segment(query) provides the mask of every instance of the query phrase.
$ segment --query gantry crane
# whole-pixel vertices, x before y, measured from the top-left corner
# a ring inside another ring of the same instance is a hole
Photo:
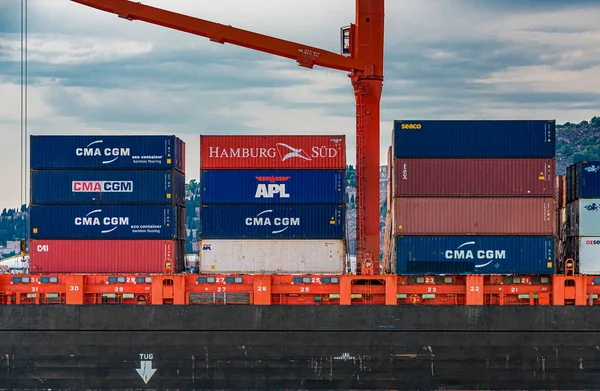
[[[355,23],[341,29],[341,54],[252,32],[126,0],[70,0],[84,5],[115,14],[127,20],[139,20],[177,30],[209,38],[211,41],[223,44],[228,43],[295,60],[300,66],[310,68],[317,66],[349,72],[354,91],[356,107],[357,234],[357,267],[362,274],[378,274],[380,270],[380,250],[379,169],[380,147],[380,102],[383,80],[384,36],[384,0],[356,0],[356,12]]]

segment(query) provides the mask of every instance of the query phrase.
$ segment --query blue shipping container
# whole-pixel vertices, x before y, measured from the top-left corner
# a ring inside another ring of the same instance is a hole
[[[185,205],[185,175],[175,170],[166,171],[158,170],[137,171],[123,170],[102,171],[96,170],[80,171],[62,170],[31,170],[31,203],[35,205],[80,204],[94,205],[105,204],[172,204]]]
[[[395,158],[555,158],[555,121],[534,120],[397,120],[394,122],[393,145]]]
[[[185,142],[174,136],[63,136],[34,135],[30,139],[30,168],[34,170],[47,169],[135,169],[141,170],[156,169],[176,169],[185,173]]]
[[[77,205],[46,206],[30,205],[30,215],[31,239],[185,239],[185,209],[180,207],[160,205],[105,205],[101,206]]]
[[[345,204],[344,171],[340,170],[204,170],[201,175],[201,203],[206,204],[223,204],[227,203],[252,204]]]
[[[567,201],[571,202],[578,199],[587,199],[600,198],[600,161],[593,161],[591,162],[579,162],[568,167],[566,171],[567,191]]]
[[[206,239],[345,239],[345,210],[344,206],[324,205],[292,205],[288,206],[278,205],[265,206],[257,205],[202,205],[200,211],[201,229],[200,237]]]
[[[396,272],[401,275],[414,274],[542,274],[553,274],[555,269],[554,264],[554,239],[550,236],[400,236],[395,238],[396,242]]]

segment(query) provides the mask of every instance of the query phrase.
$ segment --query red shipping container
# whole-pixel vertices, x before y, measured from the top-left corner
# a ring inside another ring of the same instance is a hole
[[[556,228],[556,204],[554,198],[449,198],[445,197],[439,198],[396,198],[394,202],[394,234],[398,236],[409,235],[467,235],[471,234],[482,235],[553,235]]]
[[[555,159],[394,159],[393,189],[395,197],[408,196],[545,196],[550,197],[554,195],[555,179]]]
[[[166,264],[170,259],[173,270],[177,272],[181,271],[184,262],[183,255],[184,247],[183,242],[164,240],[30,240],[30,273],[163,273]]]
[[[556,179],[556,189],[557,193],[556,196],[557,202],[557,206],[559,210],[566,207],[567,201],[566,177],[567,176],[557,176]]]
[[[346,153],[345,136],[341,136],[200,136],[200,151],[201,169],[266,169],[289,168],[320,169],[346,169]]]

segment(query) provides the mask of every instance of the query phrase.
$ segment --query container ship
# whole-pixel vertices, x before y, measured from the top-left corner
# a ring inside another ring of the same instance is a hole
[[[0,275],[3,347],[6,369],[0,376],[3,389],[468,389],[594,389],[598,352],[596,332],[600,254],[595,247],[600,241],[598,206],[600,202],[600,162],[580,162],[568,168],[566,176],[555,176],[555,121],[410,121],[395,121],[389,161],[385,247],[379,273],[365,261],[358,272],[349,268],[346,236],[346,141],[344,136],[200,136],[199,227],[199,265],[189,270],[184,260],[185,144],[175,136],[31,136],[31,182],[29,274]],[[405,122],[420,124],[421,133],[402,129]],[[496,131],[505,134],[506,146],[494,142]],[[474,146],[462,141],[486,133]],[[428,140],[446,138],[439,149]],[[314,146],[327,152],[311,155]]]
[[[379,105],[383,76],[383,0],[357,0],[356,22],[341,31],[341,55],[124,0],[74,0],[132,21],[136,19],[297,60],[299,65],[310,68],[316,65],[350,72],[356,100],[357,126],[356,269],[349,265],[345,195],[346,175],[346,138],[340,135],[301,135],[200,136],[199,250],[198,263],[190,270],[185,263],[185,144],[175,135],[70,136],[50,135],[30,137],[30,241],[22,240],[22,256],[29,259],[29,273],[0,276],[1,352],[0,390],[84,389],[109,390],[293,389],[599,389],[599,323],[600,245],[600,162],[577,162],[562,176],[556,175],[555,120],[494,121],[394,120],[392,143],[388,149],[387,212],[382,228],[379,213]],[[385,250],[378,254],[381,229]]]

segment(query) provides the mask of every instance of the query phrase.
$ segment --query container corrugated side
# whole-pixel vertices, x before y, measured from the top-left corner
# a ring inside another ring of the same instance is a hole
[[[345,136],[341,135],[320,136],[322,135],[307,136],[228,136],[200,136],[200,166],[202,170],[213,169],[277,169],[281,168],[330,169],[345,169],[346,163],[346,149]]]
[[[161,170],[129,171],[131,170],[85,170],[31,170],[31,203],[35,205],[82,204],[94,205],[103,204],[172,204],[185,205],[185,176],[181,172],[174,170],[165,171]]]
[[[171,263],[174,271],[179,272],[183,270],[185,245],[183,241],[163,240],[30,240],[30,272],[35,273],[163,273],[167,262]]]
[[[303,273],[326,273],[339,274],[345,271],[345,240],[216,240],[200,240],[200,273],[241,273],[264,274]]]
[[[498,198],[464,198],[434,197],[412,198],[395,198],[394,203],[394,235],[467,235],[471,234],[484,235],[554,235],[556,228],[556,204],[553,198],[510,197]]]
[[[556,190],[557,208],[559,209],[564,208],[566,207],[567,199],[566,176],[557,176],[556,179]]]
[[[570,236],[600,236],[600,199],[581,199],[567,204],[567,234]]]
[[[30,205],[30,232],[32,239],[185,239],[184,221],[185,217],[185,209],[177,206],[159,205],[59,205]]]
[[[393,142],[395,158],[555,158],[555,120],[395,120],[394,125]]]
[[[568,201],[570,202],[579,199],[583,199],[600,198],[600,161],[592,161],[588,162],[579,162],[568,167],[567,170]]]
[[[131,136],[81,135],[70,136],[48,135],[35,135],[30,137],[30,166],[31,170],[54,169],[80,169],[84,170],[93,169],[135,169],[139,170],[156,169],[170,170],[174,168],[185,173],[185,142],[174,136],[142,135]]]
[[[200,199],[203,204],[223,204],[227,203],[242,204],[334,204],[339,205],[345,203],[345,176],[343,170],[249,170],[205,170],[201,172],[200,189]]]
[[[590,237],[579,237],[575,236],[567,238],[566,245],[566,252],[567,258],[571,258],[575,260],[578,273],[590,275],[600,275],[600,236]]]
[[[553,196],[555,191],[555,169],[556,165],[554,159],[393,159],[394,197],[409,196],[503,196]]]
[[[395,238],[396,243],[395,268],[397,274],[500,274],[553,274],[555,269],[554,260],[554,239],[550,236],[400,236]]]
[[[255,205],[202,205],[200,209],[201,231],[199,237],[205,239],[345,239],[345,210],[344,206],[328,205],[271,205],[267,206]]]
[[[567,236],[566,235],[568,230],[567,221],[567,209],[568,208],[564,207],[558,210],[557,217],[557,237],[561,239],[562,239]]]

